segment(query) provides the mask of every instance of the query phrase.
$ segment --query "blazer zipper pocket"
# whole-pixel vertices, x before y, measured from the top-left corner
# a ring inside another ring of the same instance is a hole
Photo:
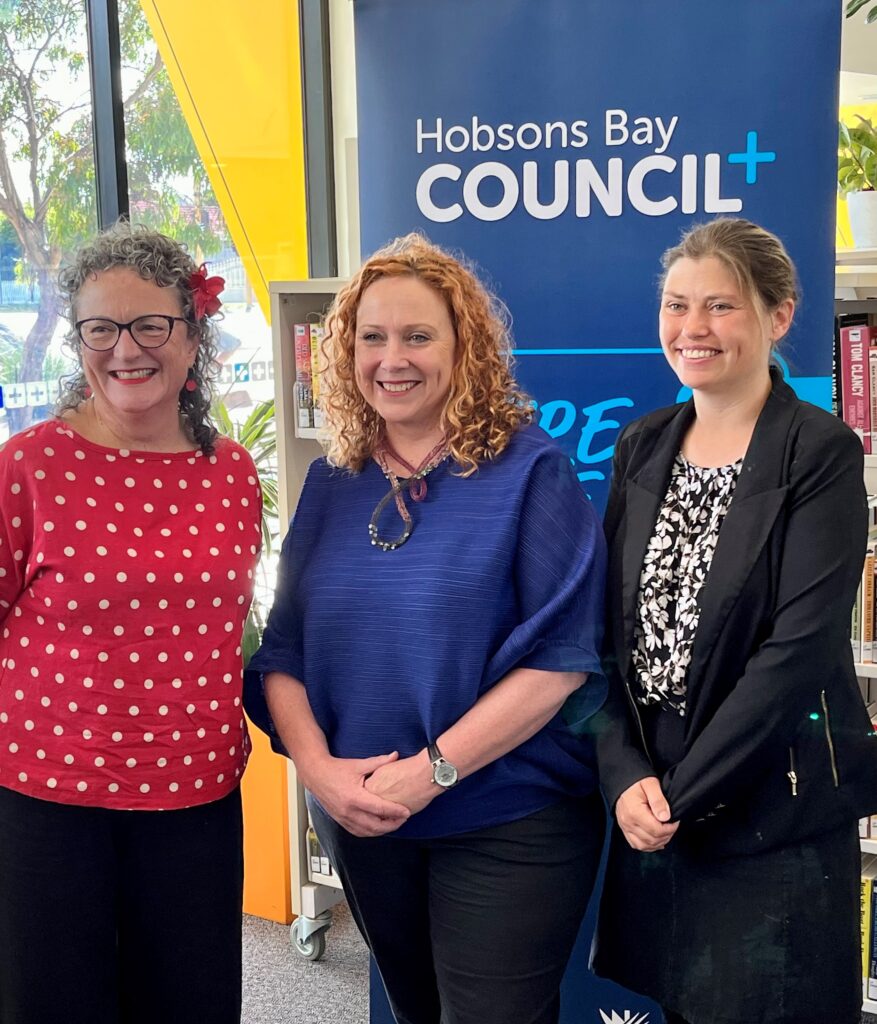
[[[637,724],[644,754],[649,762],[654,768],[654,761],[651,755],[646,741],[644,729],[640,712],[629,681],[626,678],[624,681],[625,689],[632,712]]]
[[[790,769],[787,773],[787,777],[790,779],[792,796],[797,797],[798,793],[797,791],[798,777],[796,772],[795,763],[794,751],[792,747],[789,747],[789,759]]]
[[[825,733],[828,746],[833,779],[835,788],[839,788],[839,774],[837,765],[836,754],[830,723],[830,715],[826,692],[823,688],[820,695],[823,712]]]

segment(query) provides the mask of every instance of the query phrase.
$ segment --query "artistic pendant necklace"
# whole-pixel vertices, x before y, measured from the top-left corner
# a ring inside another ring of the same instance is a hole
[[[426,476],[446,459],[449,453],[447,439],[443,439],[427,455],[417,468],[396,453],[386,440],[382,441],[374,452],[375,457],[392,489],[382,498],[372,513],[368,528],[371,544],[385,551],[394,550],[406,542],[413,529],[412,517],[405,503],[403,487],[407,489],[413,501],[422,502],[427,494]],[[395,500],[396,507],[403,522],[403,531],[393,540],[383,540],[378,535],[378,523],[381,515],[391,499]],[[402,482],[389,467],[388,456],[409,471],[410,475]]]

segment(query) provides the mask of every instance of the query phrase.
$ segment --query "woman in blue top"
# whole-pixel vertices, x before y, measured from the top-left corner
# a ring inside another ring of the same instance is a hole
[[[283,552],[276,599],[262,644],[248,671],[249,713],[289,753],[308,792],[314,825],[343,882],[352,912],[377,962],[398,1024],[549,1024],[558,1020],[559,984],[592,888],[605,827],[591,750],[574,728],[604,697],[599,662],[605,559],[601,527],[566,458],[532,422],[532,407],[511,376],[508,334],[492,300],[468,268],[415,234],[373,255],[338,296],[327,320],[321,398],[327,425],[327,457],[312,463]]]

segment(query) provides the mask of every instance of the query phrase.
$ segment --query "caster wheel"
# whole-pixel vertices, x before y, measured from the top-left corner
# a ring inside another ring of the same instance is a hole
[[[292,945],[296,952],[305,959],[311,961],[318,961],[323,957],[326,945],[325,928],[315,932],[305,939],[301,938],[301,928],[298,918],[292,925],[290,931]]]

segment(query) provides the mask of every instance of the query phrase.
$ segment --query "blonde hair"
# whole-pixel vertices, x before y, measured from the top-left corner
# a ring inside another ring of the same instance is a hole
[[[485,289],[473,272],[458,260],[416,232],[397,239],[372,255],[344,288],[339,291],[327,315],[322,351],[320,403],[326,425],[324,444],[330,464],[359,472],[373,453],[383,432],[383,421],[361,394],[355,380],[355,340],[357,311],[364,291],[379,278],[412,276],[435,290],[445,300],[456,335],[456,357],[442,419],[451,455],[467,477],[484,461],[495,458],[505,449],[514,433],[533,418],[533,405],[515,381],[512,371],[511,345],[505,308]]]
[[[721,261],[733,274],[739,287],[750,297],[757,300],[769,311],[776,309],[787,298],[797,302],[796,273],[794,265],[781,240],[771,232],[745,219],[722,217],[693,227],[683,234],[678,244],[666,250],[662,257],[663,274],[660,281],[662,289],[669,270],[674,263],[683,258],[695,260],[714,257]]]

